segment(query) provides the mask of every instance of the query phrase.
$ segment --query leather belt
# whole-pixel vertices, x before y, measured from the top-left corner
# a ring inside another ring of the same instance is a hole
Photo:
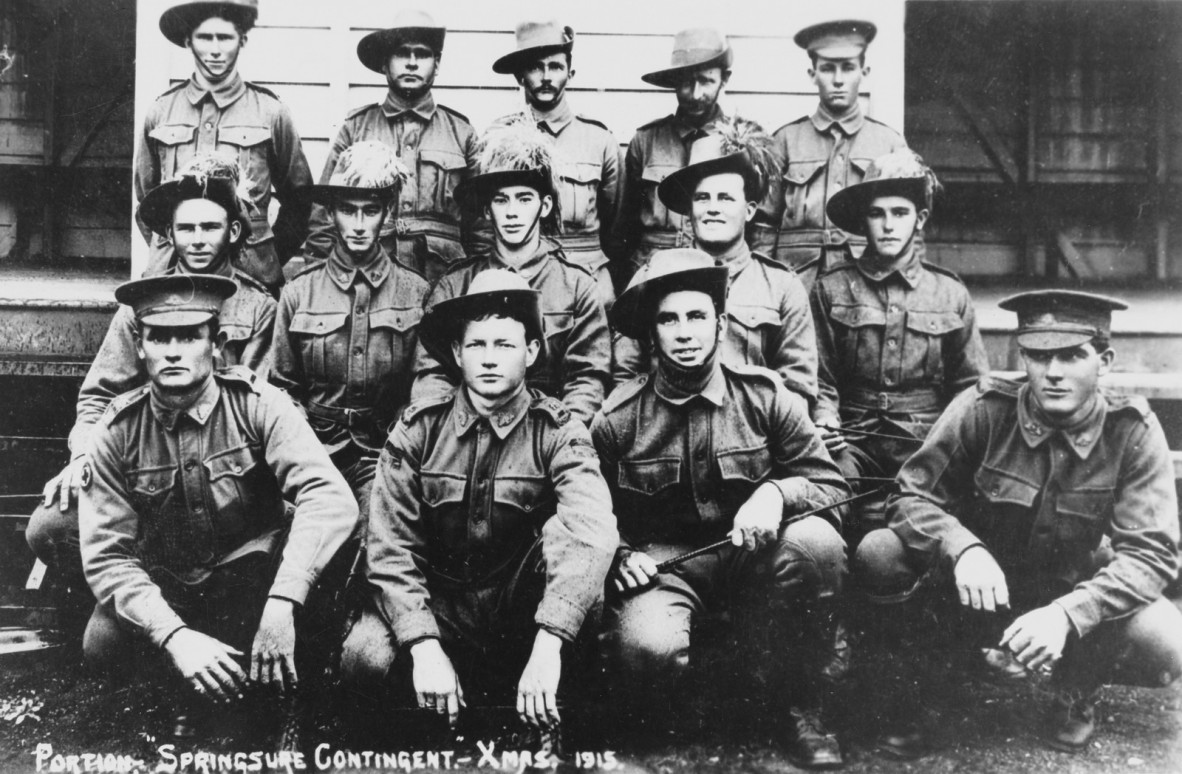
[[[863,409],[874,409],[882,411],[915,412],[940,411],[943,406],[942,395],[935,390],[930,389],[901,392],[877,392],[864,389],[852,388],[841,392],[841,402],[850,406]]]

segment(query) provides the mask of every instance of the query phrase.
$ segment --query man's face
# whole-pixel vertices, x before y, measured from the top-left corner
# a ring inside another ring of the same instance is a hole
[[[665,357],[683,367],[692,368],[703,364],[714,349],[719,334],[720,322],[710,295],[700,291],[685,290],[668,293],[659,303],[654,319],[657,345]]]
[[[528,369],[538,357],[540,343],[535,339],[527,341],[525,325],[519,321],[508,317],[489,316],[482,319],[468,322],[461,339],[453,344],[453,354],[462,372],[464,383],[471,392],[487,400],[493,401],[511,396],[521,389]]]
[[[694,233],[699,246],[711,253],[724,252],[744,239],[744,230],[747,223],[755,214],[756,204],[746,200],[743,176],[737,173],[722,173],[703,178],[693,193],[691,211]]]
[[[537,190],[529,186],[507,186],[496,191],[491,198],[487,209],[494,226],[498,240],[511,247],[516,247],[526,244],[540,232],[541,221],[550,213],[553,207],[553,197],[539,195]]]
[[[359,260],[368,257],[380,235],[380,231],[386,215],[386,207],[382,202],[360,195],[359,197],[340,197],[336,200],[332,209],[333,218],[339,235],[341,244],[350,257]]]
[[[189,38],[188,44],[194,58],[196,70],[207,80],[214,83],[224,80],[234,72],[241,49],[246,44],[246,37],[239,34],[236,27],[231,21],[218,17],[211,17],[203,22],[194,29]]]
[[[437,72],[439,59],[435,51],[425,43],[407,41],[400,44],[394,49],[387,62],[386,69],[387,82],[390,89],[407,98],[415,99],[426,94],[432,88]]]
[[[686,75],[677,85],[676,92],[678,103],[678,113],[692,122],[705,121],[712,113],[729,76],[720,66],[700,69]]]
[[[204,384],[211,374],[217,347],[211,336],[211,326],[207,323],[195,326],[181,327],[163,327],[144,324],[137,342],[137,354],[143,361],[153,387],[167,394],[182,394],[192,391]]]
[[[831,114],[837,116],[844,115],[857,104],[859,90],[862,79],[869,74],[869,68],[863,65],[861,58],[834,59],[818,56],[814,67],[809,69],[809,75],[817,88],[820,101]]]
[[[887,196],[875,198],[871,203],[867,215],[867,224],[868,238],[878,256],[885,260],[892,260],[904,255],[911,247],[915,235],[922,227],[927,217],[927,210],[916,211],[915,204],[907,197]]]
[[[172,239],[178,258],[189,270],[199,273],[206,271],[241,235],[242,223],[236,219],[230,222],[228,214],[222,206],[208,199],[191,199],[180,202],[174,212],[172,228]]]
[[[563,53],[555,53],[539,59],[517,76],[518,81],[524,90],[527,102],[536,108],[546,110],[553,107],[562,99],[567,83],[574,74],[567,61],[567,55]]]
[[[1032,395],[1044,412],[1054,420],[1067,424],[1083,415],[1091,406],[1090,402],[1096,394],[1099,378],[1109,372],[1115,355],[1111,347],[1099,353],[1090,342],[1078,346],[1055,350],[1021,350]]]

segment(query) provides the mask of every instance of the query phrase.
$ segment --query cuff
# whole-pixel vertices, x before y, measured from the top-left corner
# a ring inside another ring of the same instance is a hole
[[[535,615],[535,622],[540,628],[544,628],[568,642],[573,642],[579,631],[586,613],[583,608],[560,596],[553,594],[547,594],[540,604]]]
[[[961,526],[952,528],[943,536],[940,549],[941,553],[949,568],[953,568],[963,553],[972,547],[979,546],[984,547],[984,543],[968,529]]]
[[[401,647],[407,647],[419,641],[427,639],[442,639],[435,616],[427,610],[421,612],[407,612],[394,616],[391,628],[396,642]]]
[[[805,510],[801,506],[809,506],[807,495],[811,483],[806,479],[799,477],[793,477],[779,480],[774,479],[767,481],[779,490],[785,507],[790,511]]]
[[[147,628],[146,633],[150,641],[159,648],[163,648],[168,639],[174,635],[178,630],[187,627],[182,618],[169,608],[167,615],[162,613],[158,620],[152,622]]]
[[[269,592],[269,596],[287,599],[299,605],[303,604],[313,584],[313,579],[307,574],[285,569],[281,567]]]
[[[1065,611],[1077,634],[1081,637],[1085,636],[1102,621],[1102,612],[1099,601],[1091,594],[1082,589],[1077,589],[1054,601]]]

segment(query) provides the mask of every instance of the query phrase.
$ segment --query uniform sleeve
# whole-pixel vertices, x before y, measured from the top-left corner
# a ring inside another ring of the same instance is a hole
[[[623,169],[619,185],[619,201],[618,214],[613,223],[610,253],[629,259],[636,247],[639,238],[642,195],[641,177],[643,170],[643,164],[640,132],[631,139],[624,157]]]
[[[90,449],[91,485],[82,489],[78,503],[81,551],[85,575],[98,603],[113,610],[119,620],[145,636],[156,646],[162,646],[171,634],[186,625],[180,616],[165,600],[159,587],[151,580],[138,555],[139,518],[130,500],[121,463],[125,458],[122,435],[117,428],[100,426],[92,436]]]
[[[307,187],[313,182],[309,166],[302,145],[302,141],[287,107],[280,102],[273,117],[271,130],[273,156],[270,160],[272,184],[275,190],[275,197],[281,204],[271,231],[275,234],[275,244],[281,263],[285,263],[293,256],[297,254],[308,233],[310,202],[306,196]]]
[[[256,318],[253,322],[251,334],[242,351],[241,362],[237,364],[249,368],[265,381],[268,377],[268,371],[270,364],[270,352],[273,340],[277,311],[277,303],[268,295],[264,303],[260,304]]]
[[[752,250],[771,256],[775,255],[779,227],[782,221],[784,204],[783,199],[783,174],[787,167],[788,158],[786,142],[782,133],[778,132],[773,137],[771,150],[774,161],[773,168],[769,177],[767,192],[759,204],[749,232],[749,242]]]
[[[158,105],[153,105],[145,118],[144,126],[137,139],[133,184],[136,201],[141,202],[146,194],[160,184],[160,162],[156,152],[155,144],[150,136],[150,132],[156,128],[160,119],[160,111]],[[152,238],[150,229],[139,216],[138,207],[135,216],[137,225],[146,242],[150,244]]]
[[[1157,599],[1178,573],[1178,505],[1169,447],[1157,417],[1152,416],[1129,437],[1118,477],[1118,489],[1110,536],[1114,559],[1091,578],[1077,585],[1074,590],[1056,602],[1063,607],[1079,635],[1084,636],[1102,622],[1126,616]]]
[[[593,281],[589,278],[577,288],[573,324],[563,362],[563,390],[561,399],[566,406],[586,427],[602,405],[608,386],[611,382],[611,340],[606,313],[595,289]]]
[[[786,292],[779,311],[781,324],[771,340],[771,350],[768,354],[768,365],[779,373],[788,389],[804,398],[809,409],[815,405],[818,397],[818,368],[817,339],[808,294],[799,278],[793,274],[788,279]]]
[[[319,204],[312,204],[308,218],[308,233],[302,251],[306,259],[325,260],[331,252],[335,241],[334,228],[326,208]],[[341,153],[353,144],[352,123],[347,119],[342,124],[330,148],[319,180],[319,184],[327,184],[336,168]]]
[[[605,580],[618,544],[618,535],[609,492],[600,470],[600,464],[588,430],[581,422],[569,421],[548,436],[547,468],[556,493],[557,510],[542,526],[542,552],[546,570],[546,585],[534,618],[537,624],[569,641],[574,641],[588,610],[601,598]]]
[[[379,458],[371,494],[366,557],[366,575],[372,587],[377,609],[390,627],[399,646],[404,647],[422,639],[439,638],[440,634],[437,622],[430,608],[430,595],[426,579],[428,531],[421,509],[420,463],[424,438],[422,424],[409,426],[400,420],[392,431]]]
[[[612,502],[615,503],[615,492],[618,480],[618,467],[622,454],[619,443],[611,423],[605,414],[601,410],[593,419],[590,430],[592,441],[599,459],[600,469],[604,480],[612,497]],[[631,546],[622,532],[619,536],[620,549],[631,551]]]
[[[953,334],[948,347],[943,351],[945,380],[946,399],[950,400],[954,395],[975,384],[989,372],[988,357],[976,322],[974,307],[967,291],[962,288],[963,296],[959,312],[963,322],[963,328]]]
[[[276,311],[270,354],[268,377],[271,383],[283,390],[298,402],[303,403],[306,396],[306,380],[303,373],[302,361],[289,332],[296,305],[296,298],[293,285],[289,284],[282,291]]]
[[[72,457],[77,457],[85,452],[89,436],[113,399],[117,396],[147,382],[148,376],[136,351],[134,318],[130,308],[121,305],[117,310],[80,390],[76,406],[76,420],[68,438]]]
[[[601,177],[598,193],[597,208],[600,219],[600,243],[611,261],[624,258],[616,252],[612,237],[615,220],[620,216],[620,195],[622,184],[622,151],[612,134],[608,132],[603,154]]]
[[[849,496],[849,488],[836,465],[828,453],[815,427],[800,403],[792,397],[782,385],[777,384],[775,397],[769,415],[770,425],[769,432],[775,477],[772,481],[781,492],[788,516],[828,505]],[[842,510],[834,509],[823,514],[841,532]]]
[[[819,276],[810,294],[810,308],[814,324],[818,363],[818,385],[817,400],[814,416],[818,423],[829,421],[840,423],[840,404],[838,381],[842,375],[840,371],[840,354],[837,350],[836,336],[830,318],[830,305]]]
[[[649,356],[644,346],[636,339],[617,333],[612,333],[612,373],[613,387],[624,383],[649,370],[648,365]]]
[[[456,389],[454,370],[439,361],[424,345],[420,335],[415,350],[415,378],[410,391],[410,402],[418,401],[448,394]],[[438,302],[451,298],[459,294],[459,284],[453,275],[445,274],[431,288],[424,303],[424,309],[429,310]]]

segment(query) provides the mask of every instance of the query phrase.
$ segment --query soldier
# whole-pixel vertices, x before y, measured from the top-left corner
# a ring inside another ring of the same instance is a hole
[[[514,75],[525,96],[527,117],[554,140],[558,183],[557,195],[562,216],[561,232],[554,237],[570,261],[585,268],[595,276],[605,306],[610,307],[615,295],[604,246],[608,244],[617,206],[621,154],[618,142],[603,123],[574,113],[565,97],[567,85],[575,74],[572,64],[573,30],[553,22],[526,21],[519,24],[516,31],[517,49],[493,63],[494,72]],[[516,119],[516,114],[499,119],[498,123]]]
[[[613,325],[628,337],[650,339],[658,361],[653,371],[615,389],[591,429],[620,523],[621,544],[611,576],[614,587],[625,594],[613,607],[607,646],[624,671],[621,680],[645,706],[664,709],[690,661],[690,633],[696,619],[725,599],[734,598],[746,641],[763,645],[752,649],[772,673],[764,699],[790,720],[786,749],[795,764],[812,768],[842,765],[837,737],[827,732],[821,716],[832,658],[831,609],[845,573],[845,546],[840,535],[840,515],[833,510],[782,525],[782,519],[837,501],[848,491],[805,411],[788,393],[774,371],[745,365],[730,366],[720,356],[720,342],[726,328],[727,267],[698,267],[704,254],[691,249],[657,251],[646,268],[639,270],[612,310]],[[726,536],[730,544],[663,572],[658,563]]]
[[[165,10],[158,23],[163,34],[175,45],[191,49],[195,70],[190,79],[171,88],[150,107],[138,143],[134,182],[137,199],[141,200],[162,182],[178,174],[195,154],[226,153],[237,159],[251,201],[250,228],[237,262],[276,296],[283,282],[282,266],[297,252],[307,233],[308,208],[301,191],[313,182],[300,139],[288,110],[271,91],[242,79],[237,68],[238,57],[257,18],[257,0],[221,0],[217,2],[180,1]],[[152,250],[146,275],[162,274],[170,261],[171,248],[164,235],[140,221],[141,229]],[[274,226],[269,223],[268,212],[273,192],[281,205]]]
[[[952,272],[925,262],[920,233],[930,214],[937,180],[914,152],[904,149],[873,160],[864,181],[836,193],[828,206],[829,219],[847,232],[869,240],[863,251],[847,245],[848,256],[820,272],[811,293],[819,356],[819,398],[814,420],[826,434],[826,445],[847,477],[893,477],[953,397],[987,373],[988,364],[968,290]],[[864,532],[884,526],[882,499],[855,507],[847,526],[846,540],[853,546]]]
[[[557,400],[525,386],[525,372],[546,348],[539,294],[519,274],[493,268],[477,275],[464,295],[441,301],[423,318],[422,338],[433,350],[449,352],[463,377],[456,391],[411,404],[391,433],[380,458],[370,514],[366,575],[372,587],[368,605],[345,642],[342,668],[346,678],[370,689],[389,680],[404,694],[415,693],[419,707],[446,715],[454,726],[461,708],[481,691],[495,697],[515,691],[517,712],[530,725],[554,729],[560,720],[556,699],[562,674],[571,668],[568,655],[589,611],[600,598],[617,539],[611,503],[587,429]]]
[[[688,217],[692,225],[696,248],[730,271],[726,329],[721,357],[729,365],[753,364],[777,371],[791,394],[800,398],[807,413],[817,399],[816,338],[806,290],[791,269],[749,249],[744,232],[767,188],[770,139],[755,123],[734,118],[717,121],[715,132],[693,142],[688,166],[671,174],[658,187],[659,198],[669,211]],[[647,364],[652,356],[644,345],[622,336],[615,341],[617,383],[649,368],[638,367],[637,358]]]
[[[326,184],[338,167],[341,154],[352,144],[365,140],[383,143],[393,149],[411,174],[382,229],[382,243],[387,253],[432,281],[477,245],[472,222],[462,222],[461,212],[452,195],[457,185],[476,171],[476,134],[465,116],[434,101],[432,89],[440,64],[446,30],[422,10],[402,10],[396,14],[393,27],[369,33],[357,45],[357,55],[365,67],[386,77],[388,90],[384,103],[362,106],[347,115],[331,147],[320,179]],[[331,219],[323,208],[313,208],[312,233],[305,248],[306,258],[323,259],[331,252],[333,239]]]
[[[379,240],[381,230],[407,179],[407,171],[389,146],[376,142],[365,141],[347,147],[328,182],[310,187],[311,197],[328,212],[337,233],[329,258],[302,271],[283,291],[274,330],[272,382],[289,392],[306,410],[309,422],[352,487],[363,513],[368,512],[368,497],[380,446],[398,412],[409,400],[421,304],[429,286],[422,276],[391,259]]]
[[[238,196],[239,172],[236,162],[217,156],[197,155],[180,172],[177,178],[152,189],[141,204],[137,216],[156,234],[174,244],[173,260],[166,269],[167,274],[217,275],[232,279],[239,290],[221,306],[217,366],[241,365],[262,374],[270,348],[276,303],[265,287],[234,265],[234,259],[252,231],[246,203]],[[76,420],[69,437],[71,460],[67,467],[45,486],[42,503],[31,517],[25,536],[35,555],[56,572],[56,590],[63,593],[66,609],[72,608],[70,590],[86,589],[79,552],[78,515],[74,505],[88,460],[89,439],[114,397],[148,383],[148,373],[142,360],[136,356],[137,341],[135,316],[131,307],[120,306],[81,387],[76,408]],[[89,615],[91,599],[88,592],[83,602]]]
[[[643,75],[642,80],[655,86],[675,90],[678,106],[676,113],[641,126],[634,135],[626,152],[619,214],[614,225],[614,250],[631,262],[626,268],[626,278],[646,262],[655,250],[692,245],[692,230],[688,217],[668,211],[657,195],[657,185],[669,175],[687,164],[692,143],[709,131],[722,114],[718,101],[730,77],[733,54],[727,39],[717,30],[691,27],[676,34],[669,68]]]
[[[1050,746],[1073,752],[1085,748],[1094,732],[1096,691],[1106,682],[1165,687],[1182,674],[1182,613],[1162,593],[1178,573],[1178,507],[1169,449],[1161,427],[1143,398],[1112,395],[1098,388],[1098,379],[1110,371],[1115,355],[1110,346],[1111,310],[1128,308],[1121,301],[1080,292],[1049,290],[1021,293],[999,303],[1018,315],[1017,341],[1027,373],[1023,381],[986,377],[954,400],[899,475],[899,493],[888,502],[889,528],[870,533],[857,551],[855,568],[873,599],[881,603],[942,599],[962,613],[941,619],[941,632],[958,617],[981,617],[993,640],[975,644],[1007,649],[1032,676],[1053,669],[1049,684],[1054,696],[1045,734]],[[910,734],[894,733],[883,739],[895,753],[910,754],[923,750],[913,724]],[[915,620],[896,607],[888,608],[890,621],[905,625]],[[914,706],[894,713],[896,721],[915,721]]]
[[[480,172],[456,189],[456,198],[468,211],[481,212],[494,225],[495,243],[491,251],[454,266],[433,288],[425,305],[427,310],[444,300],[464,295],[479,273],[494,268],[516,272],[541,294],[546,347],[528,377],[529,386],[561,400],[576,418],[587,426],[601,405],[611,377],[611,344],[606,315],[595,280],[587,270],[568,261],[560,246],[550,238],[561,220],[558,185],[553,176],[552,141],[530,123],[518,120],[491,128],[482,140]],[[459,378],[448,356],[420,345],[412,397],[416,400],[453,390]]]
[[[143,360],[151,383],[115,398],[95,433],[79,504],[84,571],[98,601],[83,638],[87,661],[119,672],[142,668],[142,656],[166,656],[186,686],[181,712],[193,711],[198,695],[227,704],[243,698],[252,685],[272,686],[289,695],[297,686],[294,613],[306,598],[321,569],[357,525],[358,513],[348,488],[289,399],[244,367],[214,371],[220,304],[237,289],[230,278],[204,275],[171,275],[125,283],[116,290],[116,298],[134,309],[137,328],[137,356]]]
[[[753,240],[753,247],[798,270],[815,259],[818,265],[800,273],[807,289],[818,271],[823,271],[832,260],[844,257],[847,247],[856,257],[866,244],[863,238],[845,232],[825,218],[827,203],[835,193],[862,180],[871,160],[889,152],[907,147],[901,134],[863,113],[859,100],[859,87],[871,70],[866,64],[866,49],[875,36],[877,27],[868,21],[844,20],[815,24],[798,32],[793,41],[807,51],[812,65],[807,72],[817,88],[820,101],[815,112],[779,128],[773,136],[779,169],[761,206]]]

